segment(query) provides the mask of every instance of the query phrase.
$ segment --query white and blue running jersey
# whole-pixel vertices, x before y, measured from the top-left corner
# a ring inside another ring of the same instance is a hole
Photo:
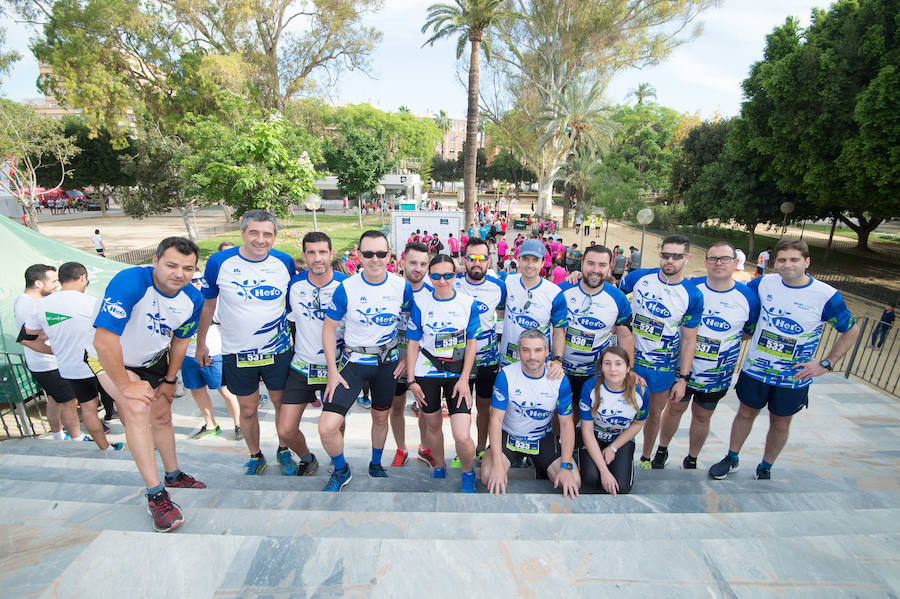
[[[485,276],[479,284],[469,282],[464,274],[459,274],[455,280],[455,290],[474,298],[480,319],[480,332],[478,336],[478,352],[476,358],[476,364],[483,366],[498,364],[499,360],[499,353],[497,343],[497,310],[505,310],[506,288],[504,282],[492,276]]]
[[[409,312],[401,312],[398,324],[398,336],[399,341],[398,345],[401,358],[404,355],[407,348],[407,339],[406,334],[408,321],[410,314]],[[413,299],[414,303],[420,296],[430,295],[433,291],[433,287],[427,283],[424,283],[419,289],[413,291]]]
[[[295,323],[294,355],[290,366],[305,376],[310,384],[327,383],[327,367],[323,349],[322,330],[327,308],[331,303],[333,295],[340,284],[348,275],[334,271],[330,281],[321,287],[317,287],[309,281],[308,270],[294,275],[288,287],[288,319]],[[337,332],[337,348],[339,354],[342,344],[342,331],[340,326]]]
[[[624,293],[609,283],[603,283],[601,290],[593,295],[586,294],[579,284],[562,283],[561,288],[566,302],[568,317],[563,354],[563,368],[566,373],[581,376],[594,375],[597,360],[600,354],[610,343],[611,335],[615,333],[615,326],[628,324],[632,313],[631,307]]]
[[[77,380],[95,376],[84,359],[85,351],[92,350],[94,330],[92,324],[98,313],[99,301],[95,298],[79,291],[70,289],[57,291],[37,301],[32,312],[25,321],[26,328],[30,330],[43,330],[48,337],[47,342],[51,347],[58,361],[58,368],[61,378]],[[71,398],[56,398],[65,401]]]
[[[23,346],[23,352],[28,369],[33,372],[46,372],[58,369],[57,358],[52,354],[44,354]],[[35,311],[36,304],[39,300],[23,293],[16,298],[13,306],[15,329],[17,334],[26,323],[28,319]]]
[[[480,329],[480,321],[476,303],[473,297],[454,291],[453,297],[448,299],[436,299],[432,293],[416,295],[410,311],[406,332],[408,340],[419,341],[420,347],[414,370],[414,377],[454,378],[460,375],[450,372],[440,372],[420,349],[424,349],[439,359],[458,360],[463,358],[467,341],[477,339]]]
[[[687,383],[689,388],[704,393],[711,393],[729,389],[738,361],[742,333],[751,334],[759,316],[759,300],[755,293],[742,283],[736,281],[730,290],[721,292],[711,289],[706,282],[706,277],[691,279],[703,296],[703,314],[698,332],[696,347],[691,372],[691,380]]]
[[[579,399],[579,412],[582,426],[588,426],[592,422],[595,435],[600,442],[611,443],[627,428],[635,421],[647,420],[649,393],[647,387],[635,388],[635,400],[638,405],[637,409],[626,400],[624,390],[616,392],[609,390],[605,383],[601,383],[600,403],[596,415],[591,412],[596,398],[597,377],[592,377],[586,381],[582,388],[581,395]]]
[[[620,288],[625,294],[632,293],[631,303],[633,314],[633,329],[635,349],[635,364],[659,372],[672,372],[678,370],[681,335],[681,327],[696,328],[700,325],[703,308],[703,297],[694,284],[684,278],[680,283],[670,284],[661,281],[659,268],[634,270],[622,279]]]
[[[544,333],[550,344],[552,327],[563,327],[567,325],[568,310],[561,289],[555,284],[542,278],[534,288],[526,289],[521,279],[521,274],[511,274],[505,279],[506,297],[502,339],[499,349],[501,364],[505,366],[519,361],[518,352],[518,340],[522,332],[529,329],[539,329]]]
[[[293,259],[288,254],[272,249],[265,259],[258,261],[250,261],[239,254],[239,247],[233,247],[213,254],[207,261],[202,291],[205,299],[218,298],[217,309],[222,322],[222,350],[224,354],[247,354],[259,356],[267,356],[282,353],[290,349],[290,332],[286,317],[287,288],[296,271]]]
[[[398,338],[398,328],[401,311],[408,312],[413,301],[413,291],[404,278],[385,272],[385,279],[377,284],[368,283],[362,274],[357,274],[342,281],[333,295],[332,302],[326,312],[326,316],[335,321],[344,321],[345,327],[344,340],[345,348],[354,347],[376,348],[380,346],[397,344]],[[378,365],[378,356],[370,353],[349,352],[344,355],[348,361],[361,364]],[[399,351],[396,346],[385,361],[393,361],[399,359]]]
[[[753,279],[748,285],[758,296],[760,303],[760,315],[742,371],[754,379],[773,386],[795,389],[804,388],[811,383],[813,379],[799,380],[793,378],[798,364],[812,360],[821,338],[824,325],[828,323],[841,333],[849,331],[854,325],[855,321],[839,292],[829,285],[812,278],[804,287],[788,287],[779,274],[771,274]]]
[[[541,377],[533,378],[526,375],[522,369],[521,364],[517,362],[501,368],[495,380],[491,402],[492,407],[505,411],[501,429],[516,441],[537,442],[550,432],[554,410],[561,416],[571,415],[572,411],[572,397],[570,384],[566,376],[553,380],[546,377],[546,367]]]
[[[119,336],[123,354],[123,359],[125,367],[147,367],[157,362],[168,349],[172,337],[189,338],[196,332],[203,303],[201,293],[192,285],[188,285],[172,296],[166,296],[153,285],[152,266],[130,268],[117,273],[107,286],[99,313],[94,323],[94,328],[103,328]],[[89,348],[89,353],[96,358],[94,351]]]

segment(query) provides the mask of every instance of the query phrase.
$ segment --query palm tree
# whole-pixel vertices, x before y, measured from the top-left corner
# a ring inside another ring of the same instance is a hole
[[[565,144],[566,168],[567,178],[571,175],[576,157],[580,150],[590,149],[601,155],[611,147],[614,141],[614,137],[621,127],[610,118],[610,110],[602,100],[603,85],[598,81],[589,88],[583,82],[576,80],[568,84],[561,93],[554,93],[550,102],[542,107],[532,126],[536,129],[543,129],[544,133],[538,142],[538,147],[543,148],[547,143]],[[568,212],[574,189],[569,183],[565,188],[563,206],[563,227],[568,226]]]
[[[441,159],[444,159],[446,140],[446,136],[452,127],[452,122],[445,110],[441,109],[438,114],[433,115],[433,120],[443,135],[441,146]]]
[[[626,100],[633,96],[636,100],[636,105],[640,106],[643,105],[644,100],[657,97],[656,89],[649,83],[640,83],[637,88],[630,90],[629,91],[625,98]]]
[[[500,20],[518,16],[504,8],[505,0],[454,0],[453,4],[434,4],[428,7],[426,21],[420,30],[424,35],[431,28],[430,36],[423,45],[433,45],[436,40],[457,36],[456,58],[461,58],[467,41],[471,44],[468,84],[468,100],[465,148],[477,149],[479,69],[479,55],[483,45],[486,60],[490,58],[490,39],[488,35],[490,28]],[[464,164],[465,214],[466,227],[472,224],[474,207],[476,199],[476,163],[477,151],[466,151]]]
[[[602,169],[603,161],[600,155],[592,150],[583,150],[576,154],[571,164],[571,169],[566,178],[565,183],[572,186],[576,195],[577,203],[581,205],[587,190],[591,185],[600,175]]]

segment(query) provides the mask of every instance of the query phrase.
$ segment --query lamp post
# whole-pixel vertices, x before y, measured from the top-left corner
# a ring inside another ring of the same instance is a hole
[[[784,237],[786,230],[786,221],[789,214],[795,210],[795,206],[793,202],[785,201],[780,206],[780,210],[784,215],[782,228],[781,237]]]
[[[384,225],[384,207],[383,200],[384,202],[385,187],[380,184],[376,186],[375,191],[380,197],[379,210],[381,214],[381,220],[382,228]]]
[[[652,222],[654,218],[654,212],[649,208],[644,208],[638,212],[636,217],[637,221],[642,227],[641,249],[640,249],[642,260],[643,260],[644,239],[645,235],[646,226]]]
[[[321,207],[321,197],[314,193],[311,193],[305,198],[304,203],[305,207],[313,213],[314,231],[317,231],[317,219],[316,214],[317,210]]]

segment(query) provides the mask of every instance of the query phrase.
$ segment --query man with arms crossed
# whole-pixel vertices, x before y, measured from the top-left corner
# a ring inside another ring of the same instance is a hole
[[[88,349],[87,361],[103,386],[114,399],[123,423],[129,448],[145,484],[149,510],[156,532],[168,532],[184,522],[180,509],[170,498],[164,487],[205,488],[205,484],[182,472],[178,467],[171,413],[177,374],[182,364],[190,338],[195,332],[203,305],[202,295],[190,283],[197,266],[198,248],[191,240],[170,236],[159,243],[151,267],[134,267],[119,272],[108,285],[96,320],[93,347]],[[165,471],[164,484],[159,480],[154,449],[159,452]]]
[[[509,467],[521,455],[530,457],[539,475],[545,473],[554,483],[554,488],[562,488],[564,496],[576,497],[580,486],[580,477],[572,458],[575,440],[571,390],[567,378],[549,379],[546,361],[549,349],[545,335],[539,329],[528,329],[517,339],[520,361],[503,367],[497,375],[491,403],[490,432],[490,445],[482,461],[481,478],[491,494],[506,494]],[[560,439],[551,433],[553,414],[558,414],[560,426]]]
[[[762,407],[768,407],[770,420],[763,457],[755,472],[755,478],[765,480],[771,479],[771,467],[786,443],[792,416],[808,405],[808,391],[813,378],[831,371],[834,365],[854,344],[860,331],[840,294],[833,287],[812,278],[806,272],[810,264],[808,245],[801,240],[783,239],[776,244],[773,254],[776,273],[755,278],[748,286],[757,294],[760,302],[760,315],[742,371],[735,386],[740,405],[732,425],[728,455],[711,467],[709,473],[712,478],[723,479],[739,469],[738,454],[751,430],[755,419]],[[841,333],[823,360],[815,360],[814,356],[826,322]]]
[[[742,333],[751,334],[759,315],[759,299],[747,286],[731,279],[737,260],[734,246],[724,240],[712,244],[707,251],[705,261],[707,276],[690,280],[703,295],[703,314],[699,328],[691,373],[685,396],[678,403],[670,403],[664,412],[659,436],[658,461],[663,466],[668,456],[668,446],[678,427],[682,415],[690,404],[692,409],[689,437],[689,451],[682,464],[683,469],[696,469],[698,455],[708,435],[712,415],[719,400],[725,396],[731,384],[739,356]]]
[[[332,459],[334,470],[323,491],[338,492],[351,480],[351,473],[343,453],[344,444],[340,429],[350,408],[356,400],[364,383],[369,381],[372,399],[372,455],[368,470],[370,478],[388,477],[381,461],[388,430],[388,419],[398,378],[405,374],[406,364],[399,360],[398,339],[398,325],[401,311],[408,312],[413,299],[412,289],[405,279],[386,272],[386,265],[390,253],[387,238],[379,231],[370,230],[363,233],[359,243],[363,273],[343,281],[335,292],[323,326],[322,340],[328,371],[328,380],[323,396],[323,406],[318,428],[323,447]],[[343,320],[345,327],[343,352],[339,364],[336,349],[336,330]]]
[[[278,419],[283,392],[291,362],[290,331],[286,316],[287,287],[296,271],[293,259],[289,255],[273,249],[278,228],[274,215],[263,210],[251,210],[244,213],[241,223],[242,244],[211,255],[205,267],[203,294],[205,300],[197,336],[196,359],[201,366],[210,365],[206,336],[217,308],[222,327],[223,375],[228,390],[237,396],[240,409],[240,425],[251,459],[245,464],[247,476],[262,474],[268,465],[260,447],[260,432],[258,415],[260,379],[266,385]],[[286,440],[279,439],[277,457],[283,475],[292,476],[298,471],[290,450],[301,451],[306,447],[295,438],[291,447]]]
[[[683,270],[690,258],[690,243],[687,237],[677,234],[664,237],[659,255],[661,267],[635,270],[621,280],[620,289],[626,294],[631,293],[635,355],[634,372],[646,380],[650,394],[650,410],[643,431],[643,449],[639,464],[641,469],[662,468],[665,462],[665,455],[652,466],[650,457],[659,430],[661,415],[668,402],[677,403],[684,397],[691,370],[697,335],[703,308],[703,297],[694,285],[685,279]]]

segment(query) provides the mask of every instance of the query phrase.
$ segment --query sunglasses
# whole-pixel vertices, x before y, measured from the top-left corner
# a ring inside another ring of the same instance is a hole
[[[380,259],[383,259],[387,257],[389,253],[388,251],[361,251],[360,253],[363,258],[370,259],[376,256]]]
[[[527,291],[526,301],[524,305],[523,306],[523,311],[527,311],[531,306],[533,297],[531,289]]]
[[[320,288],[314,288],[312,296],[313,296],[313,303],[312,307],[316,310],[321,310],[320,292]]]
[[[488,260],[487,256],[479,254],[473,254],[471,255],[467,255],[466,258],[467,260],[475,262],[483,262]]]
[[[442,279],[448,281],[452,279],[456,276],[455,273],[450,272],[441,274],[433,273],[428,274],[432,280],[437,281]]]
[[[662,260],[671,260],[675,261],[683,259],[686,255],[683,253],[673,253],[663,252],[659,254],[659,255]]]
[[[706,262],[710,264],[728,264],[735,260],[735,258],[731,256],[725,256],[721,257],[706,257]]]

